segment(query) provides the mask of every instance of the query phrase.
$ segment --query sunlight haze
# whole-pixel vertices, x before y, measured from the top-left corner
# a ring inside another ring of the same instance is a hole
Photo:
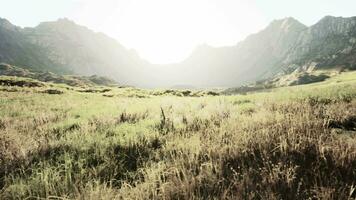
[[[220,3],[216,0],[207,1],[203,0],[190,1],[190,0],[169,1],[165,0],[153,0],[149,1],[137,0],[129,1],[108,1],[108,8],[98,6],[100,1],[93,1],[80,9],[83,9],[72,17],[80,23],[85,24],[96,23],[94,27],[97,27],[107,33],[117,38],[124,45],[136,49],[142,57],[154,63],[167,63],[180,61],[187,57],[197,45],[205,43],[216,46],[229,45],[233,45],[240,39],[253,32],[257,31],[267,23],[260,14],[254,5],[248,1],[237,0],[233,1],[224,1]],[[98,10],[98,14],[106,18],[102,21],[92,16],[93,10]]]
[[[356,3],[352,0],[334,1],[324,1],[318,0],[310,2],[306,0],[298,1],[285,1],[279,0],[267,1],[257,0],[253,1],[247,0],[142,0],[67,0],[57,1],[35,0],[29,1],[15,0],[6,2],[0,9],[2,16],[9,19],[12,23],[22,26],[35,26],[42,21],[51,21],[65,17],[73,20],[77,23],[88,27],[96,31],[103,32],[112,37],[129,49],[135,49],[142,58],[157,64],[178,62],[187,58],[197,45],[204,44],[215,46],[231,46],[242,40],[248,35],[263,29],[271,20],[292,16],[309,26],[325,15],[336,15],[351,16]],[[19,15],[12,15],[15,6],[18,11]],[[315,10],[316,5],[321,9]]]

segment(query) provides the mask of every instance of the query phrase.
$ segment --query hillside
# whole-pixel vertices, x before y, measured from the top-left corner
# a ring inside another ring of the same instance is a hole
[[[35,70],[48,71],[60,74],[93,75],[97,75],[108,76],[117,80],[124,84],[129,82],[135,83],[133,76],[137,72],[139,67],[144,63],[134,51],[126,49],[115,40],[101,33],[96,33],[67,19],[60,19],[54,22],[45,22],[33,28],[20,28],[13,25],[5,19],[0,19],[0,62],[7,63],[18,66],[23,66],[29,69]]]

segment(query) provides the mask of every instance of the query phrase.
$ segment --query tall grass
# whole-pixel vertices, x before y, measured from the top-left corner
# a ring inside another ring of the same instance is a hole
[[[145,94],[147,98],[131,97],[130,89],[113,89],[111,99],[99,93],[81,93],[74,90],[69,90],[60,95],[38,93],[33,89],[24,89],[13,92],[0,91],[0,199],[179,199],[356,199],[356,83],[348,78],[346,82],[342,81],[277,89],[271,92],[238,96],[194,97],[160,96]]]

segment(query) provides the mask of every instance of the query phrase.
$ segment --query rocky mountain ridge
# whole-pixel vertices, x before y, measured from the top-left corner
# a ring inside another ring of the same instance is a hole
[[[13,25],[5,19],[0,19],[0,61],[34,70],[48,71],[60,74],[96,75],[107,76],[116,79],[119,83],[147,87],[169,87],[175,85],[190,85],[196,87],[231,87],[288,74],[298,70],[313,70],[330,68],[351,69],[356,69],[356,17],[347,18],[326,16],[313,26],[308,27],[293,18],[288,18],[273,21],[269,26],[257,33],[250,35],[244,40],[233,46],[216,48],[205,45],[199,47],[192,53],[190,57],[180,63],[165,65],[153,65],[142,59],[132,50],[128,50],[113,39],[101,33],[96,33],[67,19],[60,19],[54,22],[45,22],[33,28],[21,28]]]
[[[195,72],[189,71],[190,74],[195,74],[204,68],[208,70],[212,69],[208,77],[212,85],[230,86],[234,86],[245,83],[253,82],[278,76],[289,74],[296,70],[307,69],[311,68],[316,69],[335,68],[356,69],[356,48],[355,44],[356,32],[356,17],[346,18],[327,16],[314,25],[310,27],[305,26],[293,18],[289,18],[273,21],[268,27],[261,31],[248,37],[234,46],[229,47],[215,48],[206,46],[195,51],[190,58],[183,62],[179,68],[192,68],[198,63],[203,67]],[[200,83],[196,77],[195,84],[203,84],[207,82],[207,77],[202,76]]]

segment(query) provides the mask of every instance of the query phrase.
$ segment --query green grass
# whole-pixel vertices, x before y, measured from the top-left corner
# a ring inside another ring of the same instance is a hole
[[[181,91],[171,92],[109,87],[110,91],[103,93],[82,93],[80,88],[48,83],[43,86],[35,88],[0,86],[0,199],[182,199],[351,199],[356,197],[356,72],[347,72],[331,78],[323,82],[301,86],[278,88],[270,91],[244,95],[226,96],[197,95],[184,97]],[[54,95],[41,93],[47,89],[62,90],[64,94]]]

